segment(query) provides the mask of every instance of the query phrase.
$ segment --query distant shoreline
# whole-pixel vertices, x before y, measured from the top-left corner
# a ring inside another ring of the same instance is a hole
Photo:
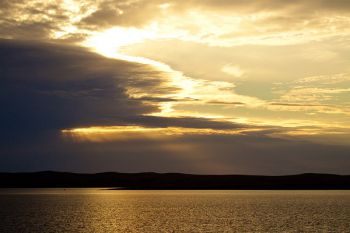
[[[275,176],[243,175],[200,175],[177,173],[155,173],[151,172],[139,173],[123,173],[111,172],[91,174],[73,173],[49,171],[42,172],[22,173],[0,173],[0,188],[84,188],[103,187],[112,190],[350,190],[350,175],[319,174],[309,173],[293,175]]]

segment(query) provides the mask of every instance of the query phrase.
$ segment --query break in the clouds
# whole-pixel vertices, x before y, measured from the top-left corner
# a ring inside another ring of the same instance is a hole
[[[349,173],[350,97],[349,41],[350,5],[346,0],[325,1],[321,0],[293,1],[272,0],[262,1],[191,0],[187,1],[163,0],[35,1],[0,1],[0,100],[3,111],[0,117],[0,134],[1,170],[35,170],[50,169],[84,171],[118,170],[125,171],[172,171],[226,173],[253,173],[276,174],[303,172]]]

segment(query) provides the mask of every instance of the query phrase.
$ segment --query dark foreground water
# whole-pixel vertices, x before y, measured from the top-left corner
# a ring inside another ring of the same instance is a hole
[[[82,232],[86,233],[91,232],[181,232],[350,232],[350,191],[132,191],[89,189],[0,189],[0,233],[13,232],[19,233],[26,232]]]

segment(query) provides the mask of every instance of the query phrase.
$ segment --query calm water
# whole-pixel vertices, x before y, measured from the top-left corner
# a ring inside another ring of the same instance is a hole
[[[132,191],[89,189],[0,189],[0,233],[13,232],[105,232],[227,232],[350,232],[350,191]]]

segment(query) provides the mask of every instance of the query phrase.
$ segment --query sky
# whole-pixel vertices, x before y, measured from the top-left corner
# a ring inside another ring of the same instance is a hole
[[[0,172],[53,170],[77,172],[99,172],[108,171],[131,172],[180,172],[204,174],[251,174],[280,175],[310,172],[323,173],[350,174],[350,1],[344,0],[263,0],[259,1],[219,0],[83,0],[1,0],[0,6]]]

